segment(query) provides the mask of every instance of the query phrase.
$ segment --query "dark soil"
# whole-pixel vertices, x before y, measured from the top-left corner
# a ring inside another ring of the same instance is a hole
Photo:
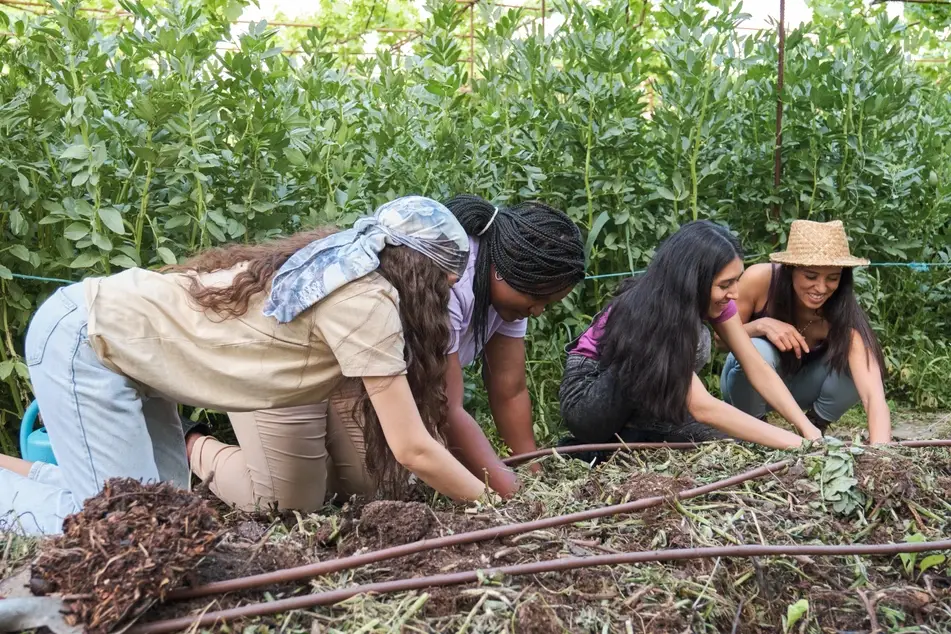
[[[692,479],[685,477],[676,477],[655,473],[634,473],[628,481],[615,488],[614,493],[618,503],[628,500],[634,500],[644,498],[670,495],[697,486]]]
[[[360,518],[359,531],[362,538],[375,538],[374,547],[381,548],[413,542],[424,538],[429,534],[434,518],[432,511],[424,504],[418,502],[374,501],[364,507]]]
[[[564,630],[564,626],[553,609],[545,603],[541,597],[536,597],[519,605],[515,614],[515,634],[553,634]]]
[[[71,624],[83,623],[91,634],[105,634],[121,623],[138,615],[179,585],[187,574],[218,540],[221,526],[217,513],[199,497],[176,488],[172,484],[143,485],[133,479],[114,479],[105,483],[102,493],[87,501],[82,511],[65,519],[63,535],[42,543],[39,554],[32,566],[34,591],[56,592],[83,597],[69,602]]]

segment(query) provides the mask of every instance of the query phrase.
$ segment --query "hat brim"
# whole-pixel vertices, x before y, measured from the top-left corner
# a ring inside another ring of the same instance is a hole
[[[867,259],[850,256],[831,257],[819,255],[813,256],[801,254],[795,254],[784,251],[770,254],[770,261],[777,263],[795,266],[829,266],[850,268],[852,267],[867,266],[871,263]]]

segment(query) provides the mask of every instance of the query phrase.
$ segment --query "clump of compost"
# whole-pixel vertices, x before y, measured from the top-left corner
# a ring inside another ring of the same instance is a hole
[[[220,518],[210,504],[197,495],[177,488],[170,483],[144,484],[132,479],[113,479],[106,482],[102,491],[86,502],[81,512],[65,518],[63,534],[44,543],[32,566],[34,593],[58,592],[65,596],[69,610],[67,621],[71,624],[83,623],[90,634],[104,634],[120,624],[139,615],[177,586],[217,541],[221,530]]]

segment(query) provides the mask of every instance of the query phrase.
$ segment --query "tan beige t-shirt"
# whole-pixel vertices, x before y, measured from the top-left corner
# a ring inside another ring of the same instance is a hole
[[[317,403],[326,399],[343,377],[392,376],[405,374],[404,339],[398,310],[399,298],[397,290],[376,272],[343,286],[286,325],[262,314],[266,293],[253,296],[246,314],[228,319],[197,307],[188,292],[188,274],[166,274],[140,269],[129,269],[116,275],[85,280],[89,339],[103,364],[139,383],[147,395],[158,395],[178,403],[224,411],[248,411]],[[227,285],[243,267],[199,276],[205,286]]]

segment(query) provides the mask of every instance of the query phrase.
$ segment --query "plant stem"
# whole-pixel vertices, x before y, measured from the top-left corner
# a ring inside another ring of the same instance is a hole
[[[135,250],[141,259],[142,240],[144,228],[144,222],[147,215],[147,210],[149,198],[149,190],[151,182],[153,170],[153,163],[148,161],[147,165],[145,179],[141,196],[139,213],[136,219],[135,232],[134,238],[135,242]]]
[[[698,182],[696,165],[699,157],[701,136],[707,109],[712,79],[712,74],[708,71],[707,79],[704,83],[704,88],[700,111],[696,128],[692,135],[690,164],[689,162],[692,188],[691,196],[692,218],[695,222],[698,218]],[[705,69],[709,62],[705,65]]]

